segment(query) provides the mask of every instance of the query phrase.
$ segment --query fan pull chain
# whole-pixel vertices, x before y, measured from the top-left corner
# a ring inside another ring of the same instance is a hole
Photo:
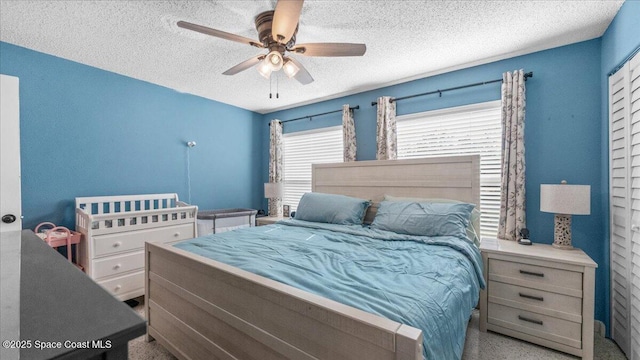
[[[269,77],[270,83],[270,90],[269,97],[271,100],[272,96],[272,80],[271,76]]]
[[[276,98],[279,98],[279,78],[276,74]]]

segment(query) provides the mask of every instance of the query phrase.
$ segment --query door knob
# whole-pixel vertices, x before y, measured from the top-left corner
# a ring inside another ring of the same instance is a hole
[[[16,216],[11,214],[7,214],[7,215],[2,216],[2,222],[5,223],[9,224],[15,222],[17,218],[16,217]]]

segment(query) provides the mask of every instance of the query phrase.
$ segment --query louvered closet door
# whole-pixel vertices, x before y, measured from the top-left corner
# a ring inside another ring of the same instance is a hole
[[[610,146],[610,211],[611,221],[610,230],[611,252],[610,261],[611,283],[611,336],[627,355],[630,343],[630,325],[629,320],[630,306],[629,267],[631,247],[630,243],[629,220],[630,203],[628,181],[628,135],[629,121],[627,113],[628,105],[628,72],[624,67],[609,78]]]
[[[630,353],[626,353],[631,360],[640,360],[640,55],[636,55],[629,63],[629,69],[628,73],[629,81],[628,85],[629,87],[629,115],[631,126],[631,135],[630,139],[631,153],[631,169],[630,173],[631,179],[630,183],[631,187],[631,250],[629,254],[630,258],[630,279],[629,283],[630,289],[630,334],[631,346]]]
[[[640,360],[640,55],[637,55],[609,79],[610,140],[610,184],[611,244],[611,335],[630,360]]]

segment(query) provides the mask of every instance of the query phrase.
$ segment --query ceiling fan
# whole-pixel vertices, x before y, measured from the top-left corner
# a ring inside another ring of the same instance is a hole
[[[275,10],[262,12],[255,19],[255,25],[258,32],[259,41],[255,41],[246,37],[179,20],[176,24],[182,28],[260,48],[268,49],[268,54],[260,54],[242,62],[225,71],[223,75],[234,75],[259,63],[258,70],[264,77],[269,78],[272,72],[282,69],[289,78],[293,77],[304,85],[315,81],[302,64],[286,53],[288,52],[308,56],[336,57],[341,56],[362,56],[366,51],[366,44],[344,43],[318,43],[296,44],[296,37],[299,19],[303,4],[303,0],[278,0]]]

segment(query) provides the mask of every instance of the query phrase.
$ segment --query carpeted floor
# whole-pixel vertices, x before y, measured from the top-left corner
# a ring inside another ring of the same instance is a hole
[[[476,309],[473,314],[467,330],[465,347],[462,360],[510,360],[517,359],[528,360],[551,359],[577,359],[576,357],[505,336],[490,332],[483,333],[478,330],[479,314]],[[171,360],[177,359],[155,341],[147,343],[144,336],[132,340],[129,344],[129,360]],[[606,338],[595,336],[595,349],[594,360],[622,360],[627,359],[614,342]],[[144,311],[143,298],[139,298],[140,304],[133,309],[144,318]]]

